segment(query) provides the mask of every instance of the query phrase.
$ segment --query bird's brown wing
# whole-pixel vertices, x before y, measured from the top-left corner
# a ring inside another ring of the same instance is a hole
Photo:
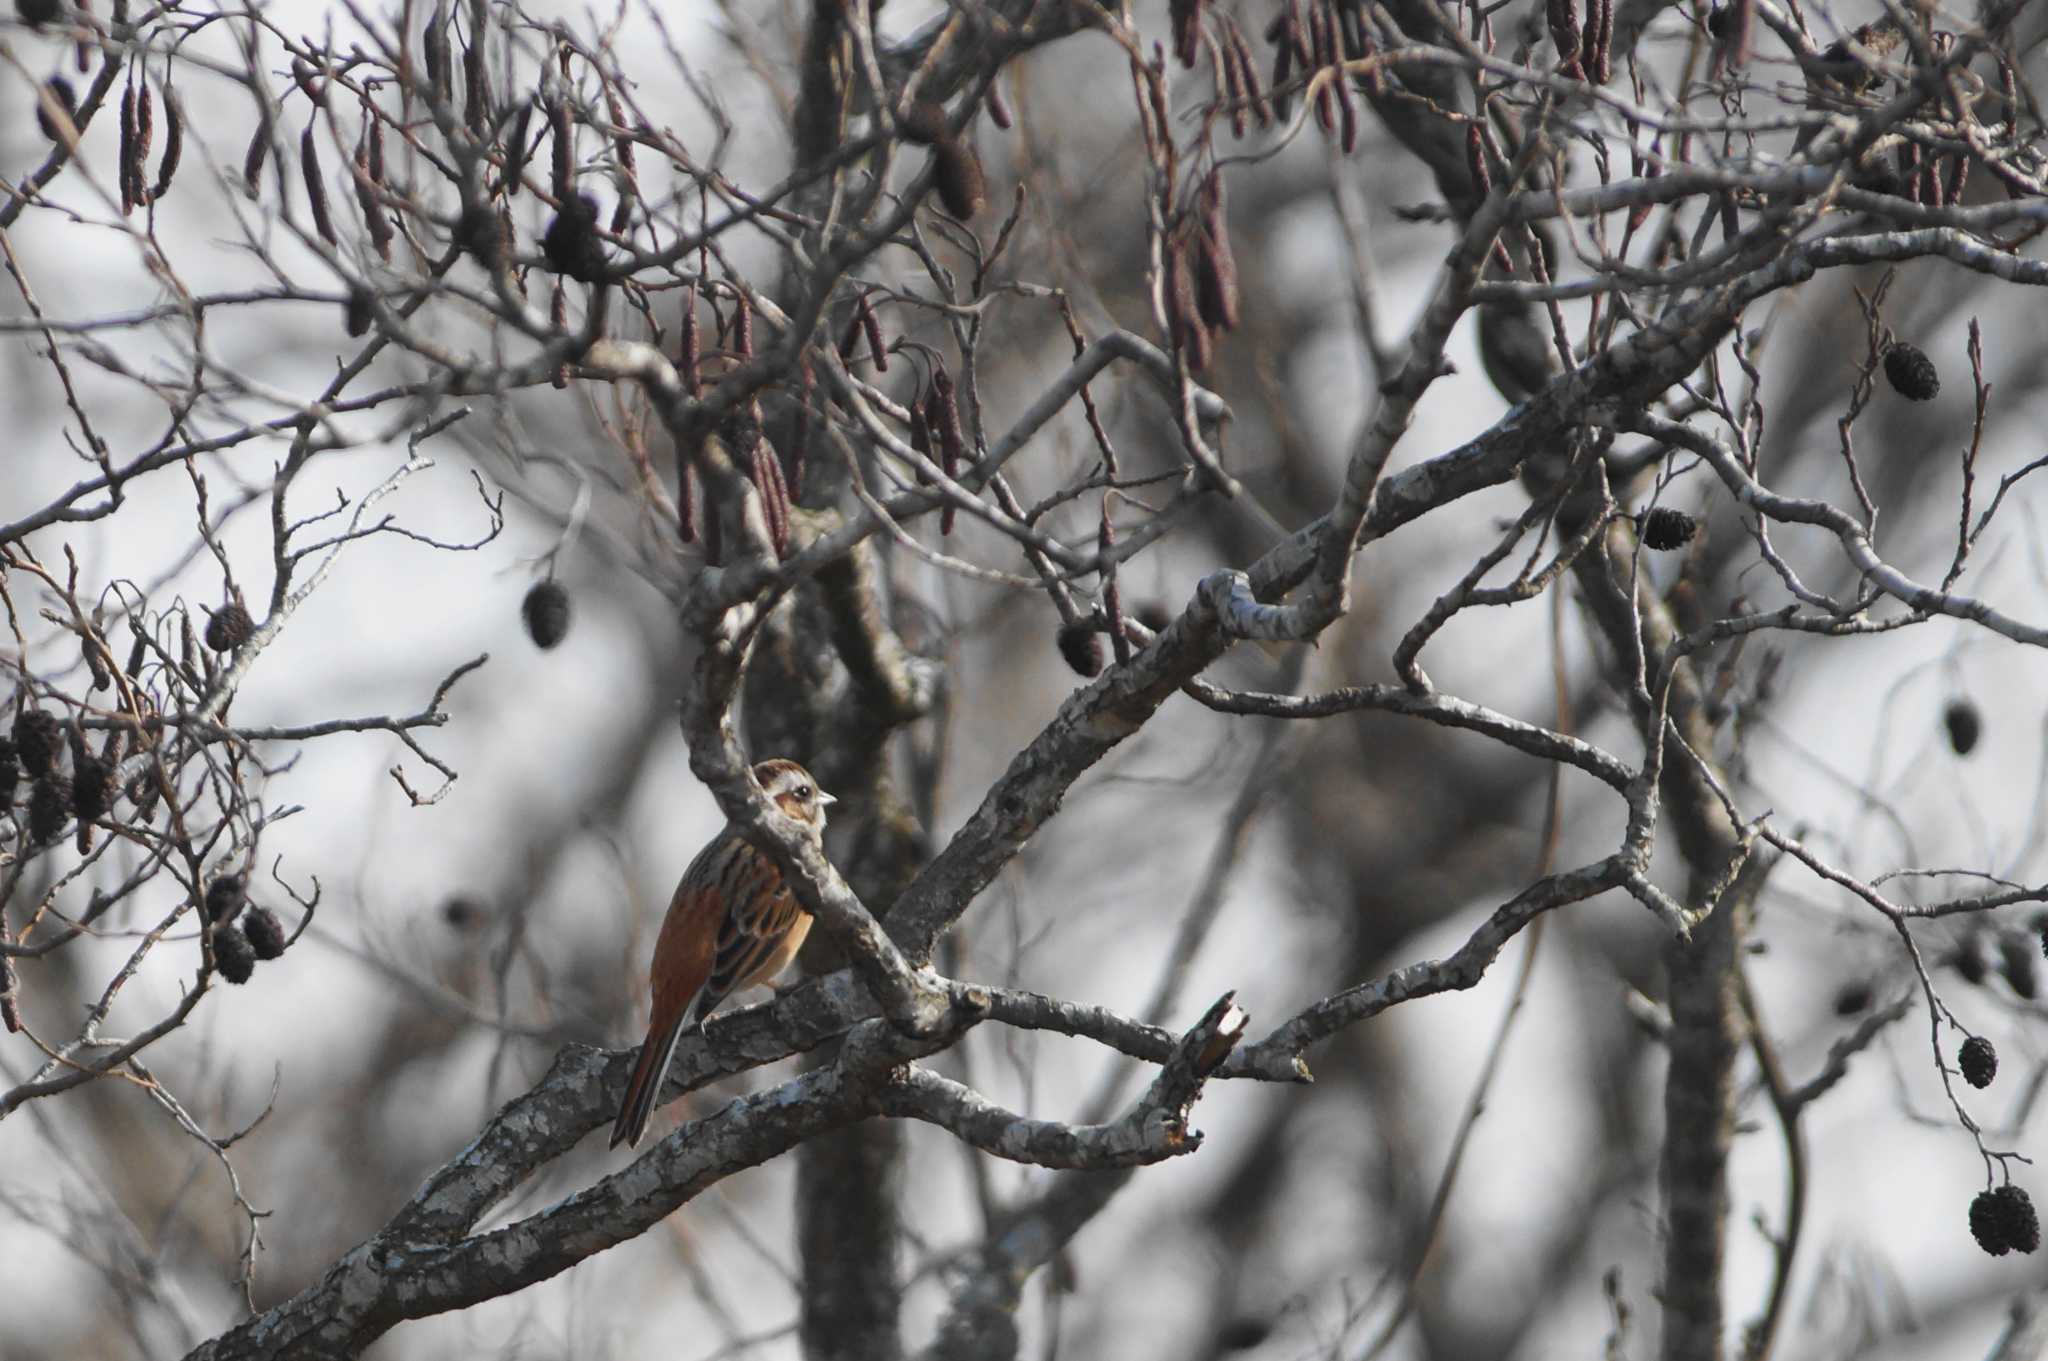
[[[735,844],[720,839],[707,846],[680,881],[658,935],[651,972],[652,1004],[648,1029],[611,1138],[613,1148],[623,1141],[637,1147],[656,1103],[678,1040],[708,1011],[708,1006],[695,1004],[713,970],[723,910],[718,878],[734,856]]]
[[[734,905],[726,914],[717,938],[715,951],[699,1014],[707,1016],[726,995],[763,980],[774,970],[777,952],[805,914],[771,862],[756,850],[734,876],[742,881],[742,892],[728,900]]]

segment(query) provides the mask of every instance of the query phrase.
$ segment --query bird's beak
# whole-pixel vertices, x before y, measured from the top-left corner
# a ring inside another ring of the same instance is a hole
[[[827,806],[838,802],[837,798],[828,792],[820,790],[817,795],[820,806]]]

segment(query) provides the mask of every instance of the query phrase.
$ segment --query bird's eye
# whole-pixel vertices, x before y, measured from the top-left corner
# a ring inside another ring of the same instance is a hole
[[[808,800],[813,792],[810,786],[799,783],[792,791],[793,796],[800,800]]]

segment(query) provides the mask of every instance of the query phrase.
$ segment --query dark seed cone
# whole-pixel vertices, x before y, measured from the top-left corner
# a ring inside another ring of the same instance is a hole
[[[71,809],[81,821],[93,821],[104,815],[110,807],[114,791],[112,772],[107,763],[92,755],[86,755],[75,762],[71,793]]]
[[[57,0],[15,0],[15,9],[20,19],[31,28],[38,28],[60,17],[62,8]]]
[[[1981,738],[1982,722],[1978,709],[1970,700],[1960,698],[1951,701],[1944,710],[1943,721],[1952,749],[1959,756],[1968,756],[1973,750]]]
[[[229,874],[218,877],[208,884],[205,893],[205,907],[209,920],[217,925],[231,922],[246,902],[246,881],[241,874]]]
[[[1988,977],[1988,967],[1979,936],[1973,933],[1964,940],[1950,961],[1964,980],[1973,985],[1982,985]]]
[[[980,160],[972,148],[959,141],[943,141],[934,146],[934,180],[941,203],[949,214],[962,221],[972,220],[985,206],[986,183]]]
[[[1993,1256],[2003,1256],[2012,1249],[2006,1239],[1999,1204],[1993,1191],[1987,1190],[1974,1197],[1969,1210],[1969,1225],[1971,1234],[1982,1250]]]
[[[1958,1053],[1958,1067],[1966,1081],[1973,1087],[1981,1089],[1989,1086],[1996,1076],[1998,1061],[1995,1048],[1989,1040],[1980,1036],[1971,1036],[1964,1041]]]
[[[1931,359],[1917,347],[1902,342],[1894,344],[1885,351],[1883,361],[1886,377],[1896,392],[1910,400],[1925,401],[1933,399],[1940,390],[1939,376]]]
[[[247,642],[254,632],[254,624],[247,610],[238,602],[230,602],[212,615],[205,631],[205,640],[208,647],[217,652],[227,652]]]
[[[14,744],[11,740],[0,738],[0,811],[11,807],[20,776],[20,764]]]
[[[1642,543],[1651,550],[1666,551],[1684,547],[1695,535],[1698,528],[1697,521],[1687,513],[1668,507],[1656,507],[1645,514],[1640,521],[1640,535]]]
[[[232,925],[217,927],[213,933],[213,945],[215,966],[220,975],[229,982],[238,985],[247,983],[253,974],[257,955],[251,942],[243,933]]]
[[[2037,1213],[2027,1192],[2017,1185],[2006,1184],[1993,1193],[2000,1199],[2002,1213],[2005,1219],[2006,1239],[2012,1249],[2024,1254],[2032,1254],[2040,1247],[2040,1234]]]
[[[535,644],[543,650],[553,649],[566,635],[570,620],[570,601],[566,590],[556,581],[549,579],[537,583],[529,590],[522,604],[522,614],[527,631]]]
[[[52,76],[43,87],[50,100],[59,106],[68,120],[74,117],[76,109],[76,96],[74,86],[65,76]],[[62,130],[43,102],[39,98],[37,112],[37,123],[44,136],[54,142],[66,140]]]
[[[447,900],[442,906],[441,913],[444,922],[451,928],[457,930],[467,930],[482,924],[486,916],[486,910],[474,899],[458,895]]]
[[[2031,1254],[2039,1245],[2038,1219],[2027,1192],[2009,1183],[1994,1189],[1982,1192],[1974,1198],[1969,1211],[1969,1222],[1972,1235],[1984,1251],[1993,1256],[2002,1256],[2013,1250]]]
[[[360,337],[367,333],[373,321],[372,296],[367,289],[358,286],[351,288],[345,307],[345,332],[351,337]]]
[[[258,960],[274,960],[281,956],[286,947],[286,933],[278,917],[269,908],[253,907],[245,915],[240,927]]]
[[[2014,994],[2023,1000],[2033,1001],[2038,995],[2037,959],[2027,938],[2016,934],[2001,936],[1999,940],[2000,970]]]
[[[551,269],[584,283],[601,283],[607,274],[607,262],[603,245],[596,232],[597,207],[590,195],[578,193],[566,199],[548,227],[542,241],[543,255]]]
[[[498,214],[485,204],[463,210],[453,232],[453,241],[485,268],[495,271],[504,255],[506,241],[502,222]]]
[[[40,709],[27,709],[17,717],[12,730],[13,745],[21,768],[32,779],[39,779],[50,772],[61,749],[62,729],[55,717]]]
[[[1057,634],[1058,649],[1071,668],[1084,678],[1091,678],[1101,674],[1105,661],[1102,636],[1085,622],[1076,622],[1062,627]]]
[[[1869,1008],[1873,999],[1869,983],[1855,982],[1843,986],[1836,995],[1833,1005],[1834,1014],[1845,1017],[1858,1014]]]
[[[931,100],[920,100],[912,105],[898,121],[899,131],[905,140],[919,145],[933,145],[949,140],[950,135],[946,110],[942,103]]]
[[[58,838],[69,818],[71,791],[69,781],[52,773],[37,781],[30,795],[28,819],[30,840],[36,844],[50,843]]]

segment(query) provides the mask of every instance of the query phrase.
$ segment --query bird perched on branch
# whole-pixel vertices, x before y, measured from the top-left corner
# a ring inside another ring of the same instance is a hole
[[[699,1026],[726,997],[742,989],[771,980],[793,961],[812,923],[771,858],[729,823],[691,862],[675,892],[658,936],[651,973],[652,1005],[649,1028],[611,1136],[610,1146],[640,1143],[680,1037]],[[783,758],[756,763],[751,774],[766,795],[814,841],[822,836],[826,806],[835,802],[798,763]]]

